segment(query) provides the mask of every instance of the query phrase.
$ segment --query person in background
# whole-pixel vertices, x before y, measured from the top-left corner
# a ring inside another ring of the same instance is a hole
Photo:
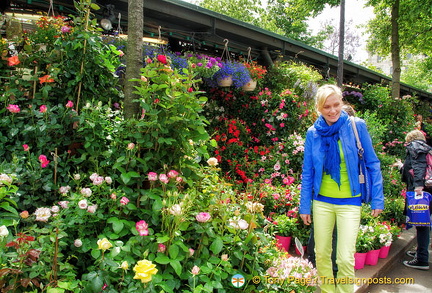
[[[299,213],[301,218],[306,225],[311,225],[313,217],[316,263],[317,270],[322,282],[320,286],[321,292],[354,292],[354,255],[361,214],[362,201],[360,191],[359,168],[359,160],[355,137],[348,114],[342,109],[343,105],[342,94],[340,88],[334,85],[323,85],[318,90],[316,96],[316,109],[320,115],[315,123],[307,130],[303,166]],[[359,118],[355,118],[358,131],[364,150],[364,159],[372,181],[372,216],[378,216],[382,211],[384,207],[383,186],[380,162],[375,153],[365,122]],[[351,279],[353,283],[334,280],[331,256],[332,252],[333,229],[337,231],[336,262],[338,269],[337,276],[338,280]]]
[[[417,194],[422,194],[423,189],[424,190],[430,193],[430,189],[425,188],[424,183],[424,178],[426,170],[426,155],[432,148],[427,144],[423,132],[418,129],[415,129],[407,134],[405,138],[406,144],[406,156],[403,164],[401,167],[401,173],[402,181],[406,183],[407,191],[413,191]],[[416,226],[417,242],[417,247],[416,251],[410,250],[406,254],[414,258],[410,261],[404,261],[403,264],[408,267],[418,269],[425,270],[429,270],[429,255],[428,250],[430,239],[430,227],[426,226]]]

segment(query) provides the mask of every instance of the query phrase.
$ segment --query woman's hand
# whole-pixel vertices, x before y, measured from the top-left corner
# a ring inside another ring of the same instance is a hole
[[[311,215],[309,214],[300,214],[300,216],[303,221],[305,225],[310,225],[312,223],[311,219]]]
[[[377,217],[380,213],[382,213],[383,210],[381,209],[375,209],[373,210],[372,210],[371,214],[373,217]]]

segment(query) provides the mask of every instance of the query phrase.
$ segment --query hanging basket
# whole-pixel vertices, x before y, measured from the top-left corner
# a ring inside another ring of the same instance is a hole
[[[244,85],[242,87],[243,90],[248,92],[251,91],[255,90],[255,89],[257,85],[257,81],[252,79]]]
[[[229,77],[226,77],[222,79],[218,80],[218,85],[221,87],[228,87],[232,85],[233,83],[232,76],[227,76]]]

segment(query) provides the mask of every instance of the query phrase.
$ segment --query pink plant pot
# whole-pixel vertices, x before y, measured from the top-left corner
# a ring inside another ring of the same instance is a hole
[[[278,247],[282,248],[283,249],[288,252],[289,248],[290,248],[291,240],[292,237],[290,236],[287,237],[283,236],[276,235],[277,243]]]
[[[362,253],[356,252],[354,255],[355,260],[355,264],[354,269],[359,270],[359,269],[363,269],[365,265],[365,261],[366,259],[367,253]]]
[[[391,245],[389,246],[384,246],[380,248],[379,258],[384,259],[388,257],[389,252]]]
[[[371,250],[368,252],[367,253],[365,263],[367,265],[373,266],[377,265],[380,251],[380,249],[375,249],[377,250]]]

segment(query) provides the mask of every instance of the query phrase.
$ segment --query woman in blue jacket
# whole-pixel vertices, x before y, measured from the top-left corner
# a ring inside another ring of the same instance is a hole
[[[357,235],[360,222],[362,200],[360,192],[358,151],[352,126],[348,114],[342,110],[343,104],[342,93],[339,87],[332,85],[323,85],[318,89],[316,97],[316,109],[320,115],[316,122],[308,129],[306,137],[302,177],[302,184],[299,213],[306,226],[312,223],[311,213],[313,210],[314,237],[315,243],[316,265],[321,281],[321,292],[354,292],[354,257]],[[355,118],[358,132],[364,151],[364,159],[371,178],[371,186],[372,194],[371,198],[372,216],[378,216],[382,211],[384,207],[383,186],[380,162],[375,153],[365,122],[361,119]],[[336,224],[337,236],[336,261],[338,269],[336,281],[333,275],[333,267],[331,259],[333,230]]]

